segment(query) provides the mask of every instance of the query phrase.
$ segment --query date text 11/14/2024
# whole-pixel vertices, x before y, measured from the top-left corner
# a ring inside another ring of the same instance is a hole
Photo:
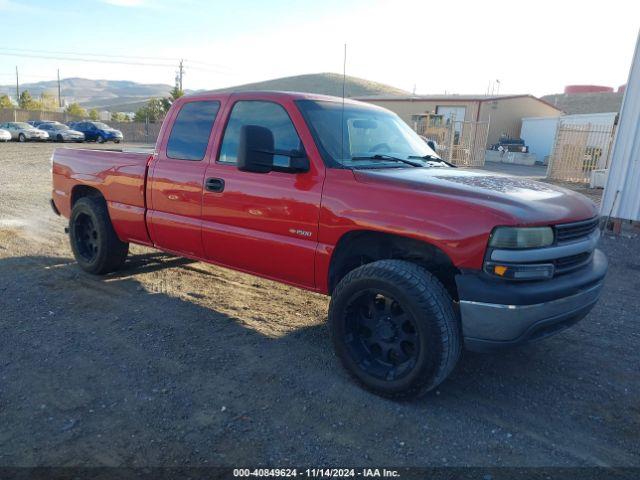
[[[355,478],[359,477],[364,478],[400,478],[399,472],[393,469],[365,468],[360,469],[348,468],[344,469],[338,468],[309,468],[305,469],[285,468],[280,469],[276,468],[258,469],[233,469],[233,476],[238,478],[247,477],[261,478],[272,477],[289,477],[293,478],[297,477],[308,478]]]

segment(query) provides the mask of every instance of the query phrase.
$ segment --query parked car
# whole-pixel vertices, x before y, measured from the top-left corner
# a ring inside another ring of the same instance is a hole
[[[85,138],[84,133],[72,129],[66,125],[56,122],[52,122],[50,123],[44,123],[40,124],[39,128],[47,132],[51,140],[59,142],[69,141],[80,142],[84,142]]]
[[[54,120],[30,120],[25,123],[27,123],[37,128],[41,125],[45,123],[61,123]]]
[[[498,141],[500,142],[490,145],[489,150],[504,152],[521,152],[526,153],[528,152],[528,148],[525,144],[524,140],[520,138],[513,138],[502,134]]]
[[[103,143],[108,141],[112,141],[115,143],[120,143],[123,139],[123,135],[121,131],[112,128],[102,122],[88,121],[81,121],[73,124],[72,128],[83,133],[87,141],[95,141],[98,143]]]
[[[49,139],[48,133],[33,126],[25,122],[7,122],[0,125],[0,129],[4,129],[9,131],[12,139],[22,142],[29,141],[44,141]]]
[[[144,153],[56,148],[53,158],[52,208],[70,220],[68,228],[71,249],[80,267],[93,274],[106,274],[123,266],[132,242],[246,272],[331,296],[328,316],[334,348],[343,365],[358,382],[377,393],[392,397],[413,396],[435,388],[452,372],[463,347],[478,351],[517,345],[546,337],[575,324],[593,308],[602,291],[608,259],[596,248],[600,235],[597,206],[583,195],[556,186],[480,170],[461,169],[445,163],[394,113],[370,104],[311,94],[268,92],[200,94],[181,98],[172,104],[152,154]]]
[[[8,130],[4,129],[0,129],[0,141],[5,142],[6,142],[12,139],[11,134]]]

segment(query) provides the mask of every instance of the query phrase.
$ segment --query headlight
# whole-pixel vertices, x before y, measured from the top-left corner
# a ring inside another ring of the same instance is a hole
[[[516,227],[496,227],[490,237],[489,246],[493,248],[520,249],[545,247],[553,244],[554,240],[554,233],[552,227],[526,227],[522,228]]]

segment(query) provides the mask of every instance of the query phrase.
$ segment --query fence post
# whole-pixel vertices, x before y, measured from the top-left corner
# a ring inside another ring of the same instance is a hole
[[[563,122],[560,120],[558,120],[555,135],[554,141],[549,159],[549,162],[547,167],[546,178],[552,178],[552,170],[554,162],[556,155],[556,150],[558,143],[559,137],[561,133]]]
[[[451,163],[456,164],[453,157],[453,150],[455,142],[455,114],[450,122],[450,130],[449,155],[449,159],[448,159]]]

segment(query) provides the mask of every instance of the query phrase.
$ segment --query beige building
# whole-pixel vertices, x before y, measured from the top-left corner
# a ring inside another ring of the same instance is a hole
[[[361,97],[356,99],[384,107],[394,112],[413,127],[414,116],[428,113],[441,115],[447,120],[452,119],[473,122],[489,122],[487,145],[497,143],[501,135],[505,134],[512,137],[519,137],[523,117],[556,117],[562,115],[563,111],[550,104],[531,95],[416,95],[414,96],[375,96]]]

